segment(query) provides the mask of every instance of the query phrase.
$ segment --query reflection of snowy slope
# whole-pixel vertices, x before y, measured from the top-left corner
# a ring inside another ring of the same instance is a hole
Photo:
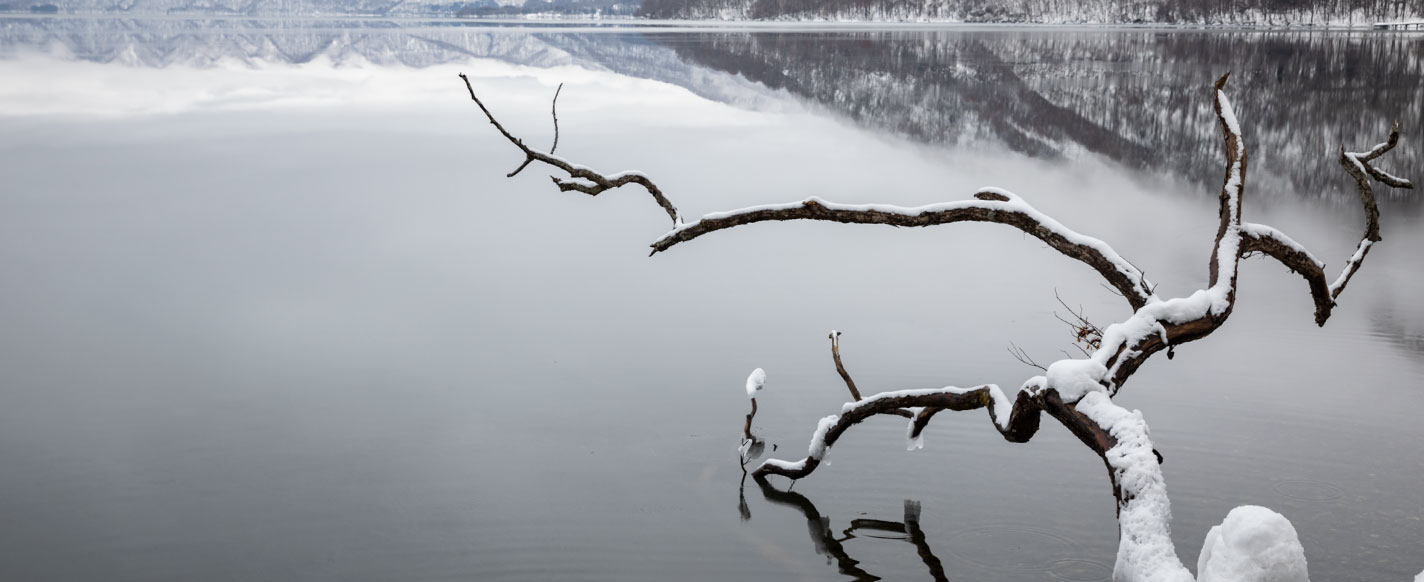
[[[0,19],[0,54],[39,51],[86,61],[155,68],[182,66],[204,68],[224,63],[305,63],[321,58],[339,65],[364,63],[421,67],[485,58],[539,68],[571,66],[608,71],[675,84],[711,100],[757,110],[794,107],[794,100],[743,77],[688,63],[670,47],[648,41],[642,34],[620,32],[573,34],[504,31],[458,26],[408,27],[369,21],[198,21],[192,20],[80,19]]]
[[[666,45],[652,41],[645,35],[637,33],[628,34],[539,35],[540,39],[558,48],[585,66],[594,65],[619,74],[664,82],[680,86],[704,98],[751,110],[783,110],[799,108],[796,100],[784,92],[769,90],[765,85],[738,75],[690,63]]]
[[[1026,36],[994,48],[1031,89],[1116,135],[1135,136],[1151,149],[1142,165],[1160,167],[1184,176],[1207,177],[1221,153],[1206,83],[1225,72],[1225,62],[1234,71],[1230,83],[1246,128],[1255,185],[1268,191],[1288,191],[1304,197],[1328,197],[1332,191],[1348,203],[1354,195],[1350,182],[1336,164],[1338,146],[1365,149],[1386,137],[1390,120],[1400,119],[1407,137],[1385,166],[1405,175],[1417,176],[1424,172],[1420,128],[1424,118],[1424,74],[1418,59],[1424,39],[1399,37],[1372,38],[1366,43],[1351,35],[1310,33],[1247,33],[1169,34],[1143,32]],[[1389,200],[1405,196],[1405,191],[1386,189],[1379,194]]]
[[[1342,34],[1130,31],[908,33],[873,31],[839,33],[832,37],[784,33],[723,33],[699,42],[673,44],[687,59],[785,90],[873,128],[930,143],[998,145],[1039,158],[1071,157],[1090,151],[1127,166],[1209,182],[1219,180],[1220,139],[1210,104],[1208,85],[1231,63],[1233,93],[1241,104],[1257,191],[1326,198],[1354,204],[1348,179],[1339,169],[1334,151],[1342,144],[1366,149],[1388,134],[1388,120],[1400,119],[1407,137],[1387,166],[1403,176],[1424,175],[1420,128],[1424,121],[1424,74],[1417,60],[1424,38],[1393,37],[1362,42]],[[1408,196],[1393,189],[1380,194],[1388,200]]]
[[[483,57],[538,68],[573,66],[666,82],[713,100],[755,110],[813,107],[840,115],[868,128],[925,143],[1008,149],[1037,158],[1067,158],[1094,153],[1131,168],[1213,182],[1220,166],[1219,138],[1205,89],[1228,61],[1236,72],[1231,83],[1246,128],[1256,190],[1349,201],[1348,185],[1331,152],[1342,143],[1366,148],[1387,134],[1386,120],[1400,118],[1407,136],[1387,167],[1404,176],[1424,175],[1420,128],[1424,122],[1424,74],[1418,58],[1424,39],[1401,35],[1361,42],[1351,35],[1308,33],[1197,33],[1156,31],[982,32],[845,31],[830,35],[774,32],[725,32],[709,33],[617,31],[572,33],[431,25],[412,27],[377,21],[333,20],[324,22],[79,19],[0,19],[0,55],[36,50],[88,61],[143,67],[208,67],[223,63],[304,63],[318,58],[339,64],[423,67]]]
[[[1365,0],[1297,0],[1290,2],[1243,0],[1229,3],[1186,0],[1142,0],[1107,2],[1065,2],[1061,0],[643,0],[641,12],[655,18],[680,19],[858,21],[926,21],[1001,23],[1176,23],[1293,26],[1349,25],[1358,26],[1380,21],[1417,19],[1424,15],[1418,3]]]
[[[128,15],[142,16],[147,15],[182,14],[198,16],[207,14],[218,15],[380,15],[384,16],[452,13],[468,2],[456,2],[449,0],[46,0],[65,13]],[[494,0],[497,5],[522,6],[526,0]]]
[[[0,20],[0,51],[11,54],[21,51],[37,51],[69,55],[80,60],[157,68],[173,66],[208,67],[224,61],[279,63],[305,63],[322,56],[337,64],[360,61],[376,64],[421,67],[464,60],[473,57],[488,57],[531,66],[546,67],[573,64],[572,56],[531,36],[520,34],[493,34],[458,28],[404,29],[381,23],[346,21],[318,22],[149,20],[98,19]]]
[[[178,12],[198,14],[206,13],[229,14],[279,14],[316,13],[383,14],[396,5],[404,3],[399,0],[345,0],[338,2],[314,0],[51,0],[65,12],[85,12],[151,14],[164,14]]]

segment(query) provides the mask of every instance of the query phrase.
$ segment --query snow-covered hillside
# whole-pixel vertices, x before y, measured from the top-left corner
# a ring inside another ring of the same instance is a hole
[[[1383,20],[1416,19],[1424,15],[1424,6],[1413,0],[1101,0],[1076,1],[1056,0],[644,0],[642,14],[659,18],[758,20],[948,21],[955,22],[1038,23],[1181,23],[1274,26],[1330,25],[1339,26],[1359,26]]]

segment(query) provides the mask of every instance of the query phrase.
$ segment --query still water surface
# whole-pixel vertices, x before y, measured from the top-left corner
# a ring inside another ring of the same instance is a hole
[[[750,369],[769,372],[756,427],[786,457],[800,457],[815,422],[847,400],[824,340],[829,328],[844,331],[842,354],[863,392],[993,382],[1013,388],[1035,372],[1005,352],[1011,341],[1042,362],[1074,350],[1054,293],[1102,324],[1127,316],[1126,306],[1081,266],[1006,228],[974,224],[915,230],[791,223],[737,228],[648,259],[645,246],[667,228],[665,214],[636,191],[579,197],[555,192],[538,168],[504,179],[521,159],[473,110],[455,74],[464,71],[511,130],[543,148],[552,138],[548,102],[561,82],[559,153],[595,168],[649,172],[687,215],[807,197],[912,205],[963,198],[985,184],[1009,188],[1069,226],[1112,243],[1173,297],[1205,284],[1221,167],[1206,86],[1227,69],[1253,159],[1245,220],[1276,225],[1337,266],[1358,241],[1361,215],[1331,152],[1374,145],[1398,117],[1406,140],[1381,166],[1423,179],[1424,36],[1128,30],[904,29],[708,31],[500,29],[364,22],[0,19],[0,408],[0,572],[13,579],[727,580],[935,579],[1008,580],[1106,580],[1117,544],[1112,496],[1099,459],[1051,422],[1029,445],[1003,443],[980,412],[940,415],[920,452],[906,453],[899,419],[871,420],[848,434],[822,469],[788,493],[742,485],[736,453]],[[1179,554],[1193,567],[1205,532],[1237,504],[1267,505],[1294,521],[1316,580],[1407,580],[1424,568],[1424,326],[1421,203],[1391,192],[1384,203],[1384,236],[1324,330],[1314,327],[1306,287],[1270,261],[1247,262],[1233,320],[1212,337],[1145,366],[1117,399],[1144,412],[1165,463]]]

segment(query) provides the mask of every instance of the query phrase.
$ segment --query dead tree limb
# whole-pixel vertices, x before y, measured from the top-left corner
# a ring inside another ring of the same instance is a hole
[[[1055,311],[1055,317],[1074,331],[1075,345],[1085,356],[1091,357],[1091,353],[1100,347],[1103,334],[1102,329],[1088,319],[1084,314],[1081,306],[1076,310],[1070,307],[1061,297],[1055,288],[1055,299],[1072,315],[1076,322],[1070,321],[1060,316]]]
[[[553,156],[557,148],[559,139],[559,130],[557,112],[557,101],[564,83],[560,83],[551,101],[551,117],[553,122],[554,134],[553,142],[548,153]]]
[[[861,396],[853,380],[844,367],[839,350],[839,340],[840,332],[832,330],[829,335],[834,363],[838,373],[845,383],[854,401],[861,401]]]
[[[901,227],[923,227],[965,222],[985,222],[1009,225],[1039,239],[1065,256],[1081,261],[1094,269],[1137,310],[1151,300],[1150,285],[1139,270],[1103,241],[1076,232],[1037,210],[1013,193],[995,187],[976,192],[971,200],[942,203],[910,208],[875,204],[840,204],[813,197],[797,202],[752,207],[729,212],[708,214],[699,220],[680,225],[651,244],[655,254],[707,234],[739,226],[768,221],[811,220],[861,224],[880,224]]]
[[[645,188],[661,208],[669,215],[675,226],[682,222],[675,206],[648,177],[638,172],[623,172],[607,175],[599,173],[589,168],[571,163],[559,157],[532,149],[505,129],[477,96],[467,76],[461,73],[460,77],[464,82],[472,99],[494,127],[512,144],[527,157],[516,170],[509,173],[508,177],[514,176],[533,161],[545,163],[567,173],[573,180],[564,180],[551,175],[552,182],[562,191],[576,191],[595,196],[607,190],[630,184],[637,184]]]
[[[831,345],[833,360],[837,371],[845,383],[852,397],[853,401],[860,401],[862,397],[853,380],[844,367],[839,350],[839,336],[842,334],[838,331],[832,330],[829,335],[831,341]],[[891,414],[907,418],[911,418],[914,413],[908,410],[902,409],[896,409],[885,412]]]
[[[1010,355],[1020,362],[1028,366],[1041,370],[1046,371],[1045,367],[1038,363],[1020,346],[1010,341],[1010,345],[1006,348]]]
[[[631,182],[643,185],[674,221],[674,228],[652,244],[654,254],[710,233],[759,222],[801,220],[916,227],[968,222],[987,222],[1009,225],[1037,238],[1061,254],[1080,261],[1097,271],[1133,308],[1132,316],[1096,331],[1098,346],[1086,358],[1058,360],[1024,383],[1011,401],[997,385],[886,392],[862,398],[841,362],[835,332],[831,335],[833,358],[854,399],[819,422],[803,460],[766,459],[752,473],[761,484],[769,474],[801,479],[817,469],[829,449],[848,429],[874,415],[917,409],[906,430],[912,444],[939,411],[986,408],[996,430],[1009,442],[1028,442],[1038,430],[1041,414],[1047,412],[1102,458],[1108,469],[1119,514],[1120,544],[1114,577],[1118,580],[1193,580],[1191,573],[1177,560],[1170,536],[1170,511],[1159,463],[1140,412],[1117,407],[1111,400],[1141,365],[1155,353],[1208,336],[1226,322],[1235,307],[1240,260],[1253,251],[1274,258],[1305,279],[1315,304],[1315,323],[1322,325],[1373,245],[1381,240],[1378,209],[1370,180],[1395,188],[1412,188],[1411,182],[1374,167],[1373,162],[1395,147],[1400,137],[1397,123],[1387,141],[1365,152],[1340,152],[1340,163],[1357,187],[1367,222],[1360,242],[1334,282],[1326,282],[1323,263],[1285,234],[1269,226],[1241,222],[1248,157],[1238,119],[1224,91],[1228,74],[1214,82],[1213,107],[1223,140],[1225,169],[1219,197],[1218,224],[1208,265],[1208,286],[1182,298],[1160,299],[1142,272],[1105,242],[1071,230],[1011,193],[994,187],[978,191],[968,200],[908,208],[887,205],[834,203],[815,198],[710,214],[685,224],[662,192],[641,174],[626,173],[606,176],[529,148],[508,133],[478,99],[467,78],[461,75],[472,98],[499,132],[526,155],[526,162],[541,161],[587,182],[554,181],[562,191],[577,190],[593,195]]]

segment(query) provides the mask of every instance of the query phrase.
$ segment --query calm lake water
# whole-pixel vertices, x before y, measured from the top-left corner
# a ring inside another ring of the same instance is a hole
[[[647,171],[688,216],[815,195],[835,201],[913,205],[964,198],[983,185],[1006,187],[1075,229],[1110,242],[1173,297],[1205,285],[1222,165],[1207,87],[1226,70],[1252,159],[1245,219],[1280,227],[1338,270],[1358,239],[1363,216],[1334,152],[1372,146],[1400,119],[1405,141],[1380,167],[1424,180],[1424,37],[1418,34],[912,27],[791,29],[523,28],[356,21],[0,19],[0,507],[0,578],[19,580],[832,580],[871,575],[894,580],[977,580],[1107,580],[1118,544],[1113,499],[1101,461],[1051,420],[1028,445],[1004,443],[979,411],[938,416],[921,451],[906,452],[901,419],[871,420],[847,434],[823,468],[787,493],[743,483],[736,455],[751,369],[768,370],[756,427],[782,458],[800,458],[816,422],[848,399],[829,357],[827,330],[842,330],[845,362],[863,392],[993,382],[1012,390],[1035,372],[1006,353],[1011,342],[1043,363],[1075,351],[1054,293],[1104,326],[1129,314],[1091,271],[1009,228],[963,224],[927,230],[788,223],[732,229],[649,259],[646,246],[669,226],[645,193],[616,191],[594,198],[554,191],[541,167],[504,178],[521,160],[473,108],[456,74],[463,71],[508,127],[539,148],[553,141],[549,102],[560,82],[558,153],[597,169]],[[1306,286],[1271,260],[1248,260],[1233,320],[1211,337],[1147,364],[1117,398],[1149,421],[1172,495],[1178,553],[1192,569],[1206,532],[1238,504],[1267,505],[1295,523],[1315,580],[1409,580],[1424,567],[1424,219],[1419,194],[1383,194],[1383,237],[1325,328],[1315,327]]]

